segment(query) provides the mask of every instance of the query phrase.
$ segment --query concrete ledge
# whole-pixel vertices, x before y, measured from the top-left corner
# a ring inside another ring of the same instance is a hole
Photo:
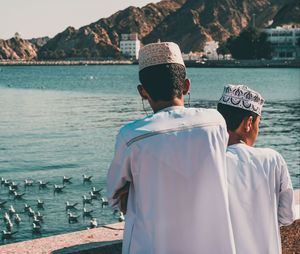
[[[0,253],[11,254],[87,254],[121,254],[124,227],[124,223],[118,223],[101,227],[94,229],[79,231],[71,233],[32,240],[8,245],[0,246]],[[295,254],[300,253],[300,190],[295,190],[295,195],[296,207],[298,215],[298,220],[288,227],[282,227],[281,231],[283,254]]]
[[[66,248],[59,250],[54,251],[50,254],[115,254],[119,253],[121,254],[122,250],[122,241],[120,240],[118,241],[105,242],[97,243],[93,243],[81,245],[74,246]]]
[[[110,253],[116,253],[121,252],[121,242],[123,238],[124,223],[119,223],[88,230],[79,231],[71,233],[48,237],[6,245],[0,247],[0,253],[11,254],[48,254],[52,253],[58,254],[79,253],[77,254]]]

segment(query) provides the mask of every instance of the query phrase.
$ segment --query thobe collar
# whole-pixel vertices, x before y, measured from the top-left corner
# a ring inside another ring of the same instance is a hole
[[[169,106],[171,107],[167,107],[160,110],[155,113],[156,114],[162,112],[172,111],[173,110],[185,108],[184,106]]]
[[[227,147],[236,147],[241,146],[252,147],[250,146],[245,143],[234,143],[236,144],[232,144]]]

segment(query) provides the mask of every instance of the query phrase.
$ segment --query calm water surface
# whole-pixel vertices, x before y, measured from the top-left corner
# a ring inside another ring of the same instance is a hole
[[[78,223],[69,225],[65,208],[65,202],[79,202],[76,214],[82,214],[82,195],[87,195],[93,186],[103,189],[104,197],[106,190],[105,181],[107,170],[113,155],[115,137],[120,126],[145,114],[135,88],[138,83],[137,66],[45,66],[19,67],[0,67],[0,177],[13,180],[19,184],[19,192],[25,192],[24,200],[14,201],[4,186],[0,187],[0,200],[8,200],[4,208],[0,210],[1,217],[12,203],[23,220],[20,226],[14,226],[14,231],[18,231],[14,239],[3,243],[8,243],[88,228],[89,219],[80,218]],[[287,161],[294,186],[300,188],[299,176],[300,164],[300,84],[300,71],[296,69],[202,69],[190,68],[187,73],[192,82],[191,97],[191,105],[198,107],[216,107],[216,102],[222,92],[224,83],[244,83],[261,92],[266,100],[261,123],[261,131],[256,146],[273,148],[280,152]],[[45,217],[41,235],[32,235],[31,222],[24,210],[24,202],[30,205],[37,212],[36,199],[45,200],[45,209],[40,211]],[[109,207],[101,208],[100,201],[96,200],[86,208],[94,210],[93,215],[97,218],[99,225],[116,222],[117,218]],[[50,181],[49,189],[39,190],[37,185],[24,189],[23,184],[24,179]],[[63,175],[72,177],[72,184],[66,186],[62,194],[53,195],[53,184],[62,184]],[[93,175],[91,184],[83,184],[82,174]],[[0,217],[0,230],[4,229],[5,225]]]

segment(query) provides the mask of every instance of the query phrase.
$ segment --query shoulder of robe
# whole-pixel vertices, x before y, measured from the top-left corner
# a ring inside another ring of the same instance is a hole
[[[143,126],[147,120],[145,120],[149,118],[153,115],[149,116],[148,118],[148,116],[129,122],[121,127],[117,136],[117,139],[121,139],[126,143],[130,140],[137,135],[137,130]],[[141,132],[143,132],[142,130]]]
[[[264,158],[264,159],[277,164],[279,166],[286,163],[284,159],[280,153],[275,150],[271,148],[255,148],[254,147],[256,156],[261,157],[259,158]]]
[[[213,122],[217,124],[220,124],[226,126],[226,124],[225,120],[221,114],[215,109],[210,108],[206,109],[202,108],[194,108],[196,115],[198,112],[199,116],[200,117],[204,117],[206,118],[208,122]]]

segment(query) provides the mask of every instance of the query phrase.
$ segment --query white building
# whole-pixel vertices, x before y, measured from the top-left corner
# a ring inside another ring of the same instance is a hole
[[[122,53],[123,54],[127,56],[131,57],[135,59],[138,59],[138,53],[140,49],[140,40],[138,39],[138,35],[137,33],[133,33],[131,34],[121,34],[120,48]]]
[[[262,30],[267,34],[268,38],[267,40],[272,44],[273,51],[274,50],[272,58],[275,60],[281,59],[284,60],[290,60],[299,57],[299,47],[297,50],[297,41],[300,37],[300,28],[296,28],[291,26],[282,26],[284,27],[280,27],[264,29]]]
[[[219,42],[213,41],[209,41],[208,43],[207,41],[204,47],[204,55],[210,60],[218,60],[218,57],[217,50],[219,46]]]
[[[189,52],[188,54],[182,53],[183,60],[186,61],[200,61],[202,59],[203,53],[204,52]]]

